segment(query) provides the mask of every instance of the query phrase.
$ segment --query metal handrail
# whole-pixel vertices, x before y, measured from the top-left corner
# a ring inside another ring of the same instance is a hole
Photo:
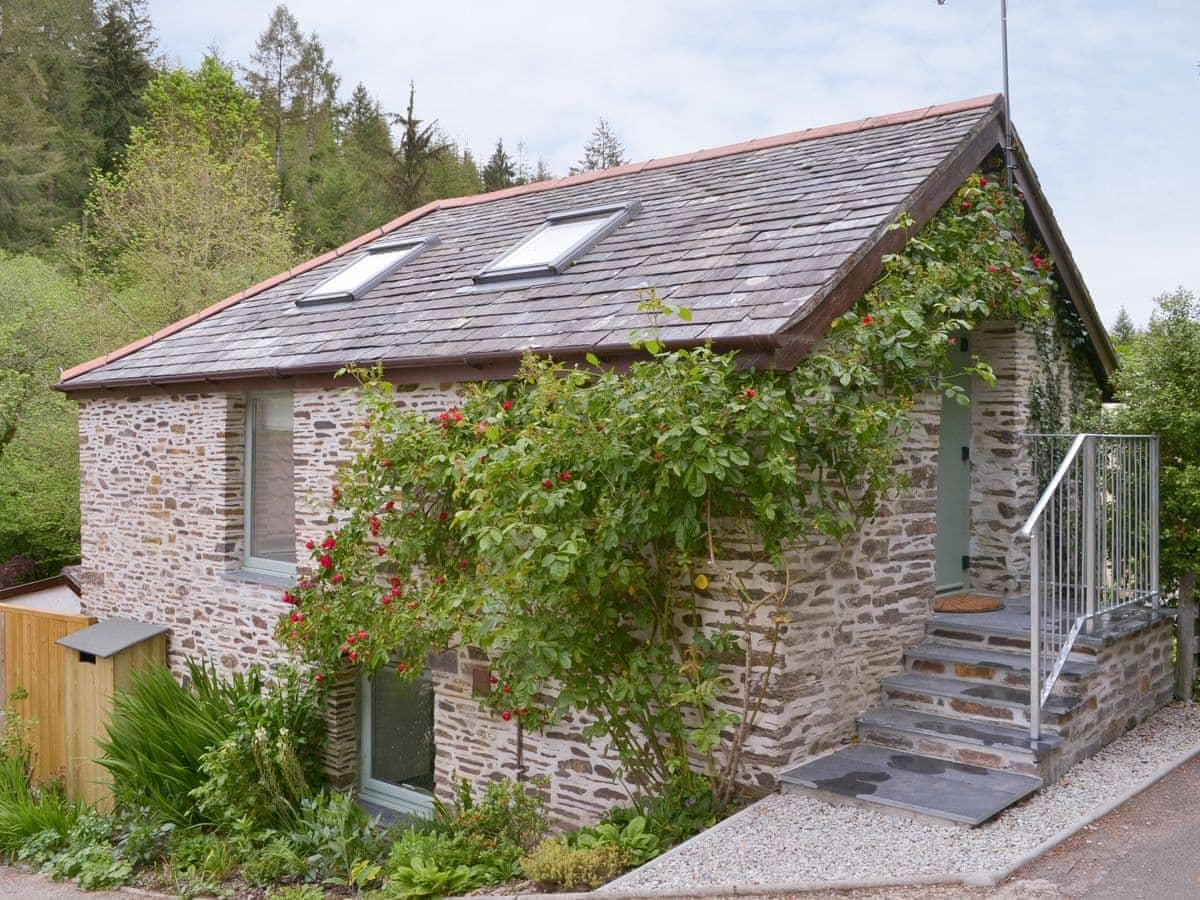
[[[1032,740],[1040,739],[1041,712],[1080,633],[1098,616],[1131,604],[1159,601],[1158,558],[1158,437],[1153,435],[1030,435],[1045,441],[1072,439],[1019,533],[1030,542],[1030,731]]]

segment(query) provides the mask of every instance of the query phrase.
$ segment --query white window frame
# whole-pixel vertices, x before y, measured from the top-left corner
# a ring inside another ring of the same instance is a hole
[[[253,502],[253,471],[255,400],[262,398],[283,397],[293,400],[293,392],[285,390],[250,392],[245,397],[245,422],[243,500],[243,542],[244,546],[242,564],[244,570],[272,575],[293,576],[297,573],[297,564],[278,561],[252,556]],[[293,405],[293,451],[294,447],[294,409]],[[295,471],[293,465],[293,495],[294,491]]]
[[[561,274],[580,257],[639,212],[641,208],[640,201],[634,200],[629,202],[566,212],[550,215],[533,231],[486,266],[473,278],[477,284],[517,279],[524,279]],[[547,263],[513,266],[505,266],[503,261],[517,254],[520,249],[546,230],[565,223],[582,219],[596,219],[596,228],[580,238]]]
[[[435,798],[433,794],[413,787],[392,784],[372,777],[372,693],[373,687],[370,678],[365,671],[360,679],[360,730],[359,734],[360,760],[359,798],[399,813],[424,817],[431,817]]]
[[[335,303],[356,301],[362,297],[401,267],[419,255],[428,247],[436,246],[440,241],[436,235],[401,237],[380,241],[365,247],[363,253],[341,267],[295,301],[296,306],[301,308]],[[394,257],[388,264],[369,278],[365,278],[351,290],[328,291],[327,286],[365,260],[378,253]]]

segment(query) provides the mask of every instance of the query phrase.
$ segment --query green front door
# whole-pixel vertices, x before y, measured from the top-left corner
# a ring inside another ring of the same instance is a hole
[[[969,516],[970,488],[970,405],[964,405],[953,399],[943,398],[941,416],[938,464],[937,495],[936,586],[939,593],[959,591],[968,587],[970,521]],[[951,362],[956,370],[969,361],[969,357],[963,349],[955,349]],[[964,383],[969,393],[969,381]]]

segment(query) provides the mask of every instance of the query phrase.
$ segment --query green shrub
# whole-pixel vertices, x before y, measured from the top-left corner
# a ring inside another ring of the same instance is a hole
[[[61,785],[51,781],[35,789],[30,785],[28,760],[19,755],[0,757],[0,854],[11,857],[16,855],[28,839],[49,832],[56,834],[65,840],[80,815],[81,807],[67,801]]]
[[[186,880],[199,880],[219,883],[229,877],[237,867],[238,859],[230,844],[215,833],[189,829],[174,832],[169,843],[168,863],[172,872]]]
[[[92,890],[115,887],[128,883],[132,878],[135,866],[114,843],[119,831],[119,823],[116,819],[88,811],[77,818],[67,836],[60,835],[53,831],[45,831],[28,839],[22,847],[18,855],[21,859],[39,866],[42,872],[57,880],[75,879],[84,890]]]
[[[369,816],[349,794],[328,791],[302,800],[298,826],[288,836],[287,841],[306,864],[306,880],[352,885],[364,878],[362,863],[373,864],[382,859],[385,853],[384,841],[376,819]]]
[[[573,846],[583,849],[605,846],[617,847],[625,852],[631,866],[639,866],[662,853],[659,836],[646,831],[647,819],[643,816],[636,816],[623,827],[611,822],[602,822],[593,827],[581,829],[571,840]]]
[[[386,891],[387,896],[400,897],[436,897],[466,893],[485,883],[478,867],[459,865],[449,868],[443,868],[418,856],[413,856],[406,864],[393,864]]]
[[[659,838],[659,853],[713,826],[723,815],[734,811],[735,807],[724,807],[719,812],[714,801],[711,782],[701,774],[688,771],[675,775],[658,793],[640,799],[631,806],[612,809],[602,817],[601,823],[609,823],[624,829],[634,818],[645,818],[645,831]]]
[[[204,781],[199,763],[207,750],[220,744],[232,730],[230,710],[241,698],[230,697],[231,689],[221,686],[214,670],[189,662],[192,690],[181,686],[167,667],[160,664],[134,675],[130,691],[116,694],[105,740],[98,741],[103,754],[98,762],[113,774],[115,799],[123,809],[149,808],[158,818],[184,826],[203,821],[190,793]]]
[[[308,885],[291,885],[274,889],[267,894],[268,900],[323,900],[325,893],[318,888]]]
[[[285,838],[276,835],[260,848],[253,849],[244,856],[242,871],[244,878],[253,885],[262,886],[274,884],[290,879],[298,879],[303,877],[307,870],[306,861]]]
[[[319,750],[324,725],[311,679],[301,679],[294,670],[262,691],[241,696],[233,710],[233,730],[222,742],[202,755],[199,767],[205,779],[191,793],[204,819],[223,825],[247,817],[258,829],[293,827],[297,823],[301,800],[314,794],[322,779]]]
[[[490,884],[500,884],[520,877],[522,873],[519,863],[521,852],[509,843],[501,849],[486,844],[477,837],[465,832],[442,832],[419,828],[409,828],[392,845],[389,864],[388,890],[419,896],[419,889],[431,889],[437,878],[452,876],[457,890],[463,891]]]
[[[543,798],[539,792],[548,785],[548,779],[535,779],[528,784],[508,779],[488,784],[480,801],[475,801],[472,797],[469,784],[465,779],[460,781],[455,803],[449,808],[439,805],[435,807],[435,819],[454,832],[463,832],[477,838],[487,846],[498,848],[509,846],[528,853],[547,832],[548,824]]]
[[[521,862],[527,878],[542,884],[564,888],[595,888],[611,880],[624,871],[630,865],[627,851],[617,846],[603,845],[588,847],[570,846],[563,837],[543,841]]]
[[[122,809],[146,809],[155,818],[179,825],[211,824],[227,827],[235,820],[248,815],[259,828],[294,823],[297,802],[319,783],[320,718],[315,695],[292,676],[268,687],[259,669],[223,678],[210,666],[188,661],[189,687],[182,686],[165,666],[156,666],[134,676],[130,691],[116,695],[106,739],[99,741],[103,754],[99,762],[113,774],[115,798]]]

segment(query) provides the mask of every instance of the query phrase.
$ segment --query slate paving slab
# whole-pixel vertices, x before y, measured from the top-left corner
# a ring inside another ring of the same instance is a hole
[[[845,749],[812,761],[783,774],[780,779],[784,784],[846,799],[866,801],[973,826],[978,825],[1042,787],[1043,782],[1040,778],[962,764],[864,745]]]

